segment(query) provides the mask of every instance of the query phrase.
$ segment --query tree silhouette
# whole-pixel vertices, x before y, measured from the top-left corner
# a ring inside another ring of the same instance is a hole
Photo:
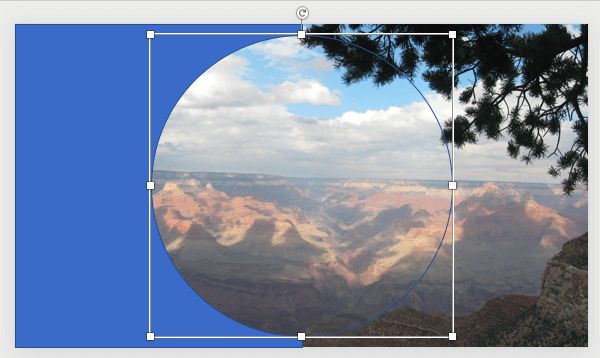
[[[577,31],[569,31],[565,25],[545,25],[542,31],[534,33],[522,31],[522,25],[313,25],[308,32],[386,32],[423,33],[457,31],[455,43],[455,85],[467,83],[471,84],[458,93],[458,100],[466,106],[465,114],[455,117],[455,145],[459,148],[468,143],[476,143],[481,136],[496,140],[508,137],[507,152],[510,157],[520,159],[528,164],[537,159],[555,157],[557,162],[547,172],[554,177],[561,177],[564,194],[570,195],[579,185],[588,186],[588,145],[587,140],[588,118],[587,76],[588,58],[587,25],[580,25]],[[412,79],[419,73],[432,89],[450,99],[451,93],[451,69],[452,63],[450,41],[445,36],[383,36],[374,34],[369,36],[335,36],[336,41],[319,36],[307,36],[303,43],[309,47],[320,46],[337,67],[343,70],[342,80],[347,84],[370,78],[376,85],[384,85],[402,76]],[[575,137],[568,150],[562,151],[561,124],[569,120]],[[441,140],[446,143],[451,141],[451,120],[446,120]],[[362,49],[378,54],[384,61]],[[396,69],[385,62],[395,64]]]

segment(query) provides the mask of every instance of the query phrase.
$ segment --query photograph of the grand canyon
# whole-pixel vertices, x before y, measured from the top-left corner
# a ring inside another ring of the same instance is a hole
[[[306,26],[306,36],[260,37],[217,61],[194,80],[175,105],[163,129],[153,162],[155,189],[152,194],[154,215],[165,249],[184,282],[218,312],[243,325],[274,335],[306,334],[305,346],[588,346],[588,29],[586,24],[448,25],[347,24]],[[456,340],[427,338],[446,337],[455,332]],[[426,338],[384,339],[393,336]],[[448,188],[453,177],[457,190]]]

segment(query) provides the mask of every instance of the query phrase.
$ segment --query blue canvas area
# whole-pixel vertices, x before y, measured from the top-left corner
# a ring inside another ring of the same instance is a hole
[[[158,340],[147,343],[147,216],[147,104],[148,46],[146,30],[165,32],[296,32],[297,25],[16,25],[16,347],[301,347],[296,339],[216,340]],[[243,47],[273,36],[187,36],[183,37],[158,37],[153,40],[153,122],[152,141],[155,149],[164,124],[179,98],[198,76],[221,58]],[[153,331],[158,335],[268,335],[229,319],[206,304],[183,280],[169,259],[153,221]]]

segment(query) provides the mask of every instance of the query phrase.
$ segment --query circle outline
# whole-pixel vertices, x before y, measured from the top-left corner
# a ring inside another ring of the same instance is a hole
[[[425,269],[418,277],[400,297],[389,305],[382,311],[364,320],[338,330],[328,333],[315,334],[316,336],[337,335],[344,332],[360,329],[399,306],[416,288],[433,264],[440,251],[446,236],[450,220],[453,201],[451,196],[450,203],[450,208],[445,228],[435,252]],[[154,191],[152,192],[152,212],[154,219],[154,224],[161,239],[160,241],[169,260],[188,288],[203,302],[228,319],[237,323],[250,329],[267,333],[267,336],[282,336],[278,333],[267,332],[262,329],[254,327],[240,321],[217,309],[214,305],[210,303],[190,285],[173,261],[167,250],[158,226],[158,222],[156,219],[156,211],[154,207]],[[425,102],[433,115],[441,131],[443,131],[441,124],[435,112],[427,99],[412,80],[408,77],[395,65],[373,52],[359,45],[348,43],[333,37],[318,35],[313,36],[317,37],[340,42],[346,45],[360,49],[370,54],[390,66],[409,82]],[[290,37],[294,35],[285,35],[283,36],[273,36],[253,42],[239,48],[234,51],[227,54],[207,67],[198,77],[195,78],[183,92],[182,96],[186,93],[196,80],[218,63],[228,56],[236,52],[256,44],[266,41]],[[154,166],[156,157],[156,153],[164,130],[172,113],[175,109],[181,99],[181,96],[174,105],[162,127],[157,142],[156,146],[153,151],[152,162],[152,174],[155,170]],[[450,165],[450,173],[452,176],[452,160],[449,148],[448,143],[445,143]]]

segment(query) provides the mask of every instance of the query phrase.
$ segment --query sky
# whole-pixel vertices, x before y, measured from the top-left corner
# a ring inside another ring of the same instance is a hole
[[[343,84],[340,70],[335,68],[319,49],[305,49],[294,36],[261,42],[242,49],[224,58],[201,75],[189,88],[178,102],[162,132],[155,158],[155,170],[254,173],[300,177],[425,179],[446,181],[450,176],[448,154],[440,139],[440,129],[433,114],[416,90],[405,79],[399,79],[388,85],[377,87],[367,80],[351,85]],[[457,180],[481,180],[558,183],[546,173],[553,160],[540,160],[529,166],[520,161],[509,158],[506,153],[506,138],[497,142],[481,139],[479,143],[455,151]],[[441,123],[452,116],[450,102],[430,90],[422,80],[416,79],[416,85],[424,94]],[[455,104],[455,114],[460,114],[464,108]]]

